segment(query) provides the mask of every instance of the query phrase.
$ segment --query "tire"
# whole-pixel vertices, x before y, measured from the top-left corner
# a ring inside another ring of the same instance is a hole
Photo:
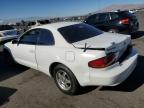
[[[5,49],[4,49],[3,53],[4,59],[3,59],[5,64],[7,65],[11,65],[12,66],[16,65],[16,63],[13,59],[12,54],[11,56],[10,52]]]
[[[61,64],[57,65],[54,69],[54,77],[53,75],[56,84],[59,89],[64,93],[69,95],[73,95],[77,94],[79,86],[78,82],[76,78],[72,72],[65,66]]]
[[[118,33],[118,30],[116,29],[111,29],[109,30],[108,31],[108,32],[113,33]]]

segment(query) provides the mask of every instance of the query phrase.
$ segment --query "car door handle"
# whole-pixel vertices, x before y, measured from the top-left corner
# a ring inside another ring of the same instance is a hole
[[[30,53],[35,53],[35,51],[33,50],[29,50]]]

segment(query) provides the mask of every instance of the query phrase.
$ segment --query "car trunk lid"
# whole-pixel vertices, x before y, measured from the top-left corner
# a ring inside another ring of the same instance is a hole
[[[107,33],[103,33],[103,34],[84,40],[78,42],[72,43],[74,47],[81,49],[84,49],[84,51],[89,50],[104,50],[106,53],[107,54],[114,52],[116,53],[117,57],[117,59],[119,59],[125,51],[130,43],[131,41],[131,39],[129,35],[116,34],[115,32],[115,34]]]

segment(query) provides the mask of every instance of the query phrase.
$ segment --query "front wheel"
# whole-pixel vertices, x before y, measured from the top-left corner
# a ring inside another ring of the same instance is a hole
[[[3,54],[3,58],[5,59],[3,59],[5,64],[7,65],[11,65],[12,66],[16,65],[16,64],[12,56],[8,50],[4,49]]]
[[[65,66],[61,64],[60,64],[56,66],[54,70],[54,79],[57,86],[62,92],[66,94],[73,95],[77,93],[79,85],[73,73]]]

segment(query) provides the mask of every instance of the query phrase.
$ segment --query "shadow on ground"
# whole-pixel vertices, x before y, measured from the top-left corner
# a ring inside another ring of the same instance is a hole
[[[99,90],[102,91],[108,91],[106,90],[110,91],[108,90],[113,91],[117,91],[128,92],[132,92],[136,90],[137,88],[141,87],[144,83],[144,65],[143,67],[144,61],[144,57],[143,56],[139,56],[138,58],[138,62],[137,66],[135,70],[128,79],[121,84],[117,86],[111,87],[103,87]]]
[[[3,55],[4,54],[0,53],[0,81],[2,81],[14,76],[19,74],[27,70],[28,68],[29,70],[29,68],[19,65],[18,64],[13,66],[8,65],[4,63]]]
[[[80,87],[78,93],[75,95],[81,95],[91,92],[99,87],[95,86],[88,86],[86,87]]]
[[[0,106],[8,102],[9,102],[9,97],[14,94],[17,90],[15,89],[3,87],[0,86]]]
[[[144,36],[144,31],[138,31],[136,32],[131,34],[131,38],[134,39],[136,39]]]

